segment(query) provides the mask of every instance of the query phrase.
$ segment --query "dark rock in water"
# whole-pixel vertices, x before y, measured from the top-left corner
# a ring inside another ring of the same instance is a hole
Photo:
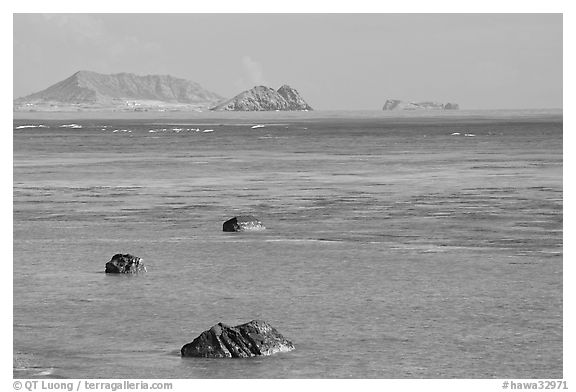
[[[143,263],[141,258],[128,254],[115,254],[109,262],[106,263],[105,273],[131,273],[146,272],[146,268]]]
[[[238,216],[231,219],[223,223],[223,231],[227,232],[250,231],[255,231],[264,230],[265,228],[261,221],[254,217],[255,216],[248,215],[244,216]]]
[[[229,358],[242,358],[258,356],[267,356],[279,352],[285,352],[294,350],[293,343],[284,338],[278,331],[265,321],[258,320],[254,320],[247,323],[233,327],[227,326],[220,323],[205,331],[193,341],[183,346],[180,353],[184,357]]]

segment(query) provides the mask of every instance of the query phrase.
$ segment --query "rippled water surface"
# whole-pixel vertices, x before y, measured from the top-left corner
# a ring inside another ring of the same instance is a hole
[[[496,116],[393,117],[381,115],[266,114],[175,117],[136,119],[14,120],[14,377],[122,378],[495,378],[562,378],[562,116],[507,116],[501,113]],[[238,324],[254,319],[265,319],[295,344],[297,350],[269,357],[240,360],[182,359],[179,348],[216,323]],[[149,273],[137,276],[104,275],[104,263],[120,251],[143,257]],[[268,229],[257,233],[223,233],[221,224],[232,216],[249,213],[258,216]],[[46,128],[17,128],[42,124]]]

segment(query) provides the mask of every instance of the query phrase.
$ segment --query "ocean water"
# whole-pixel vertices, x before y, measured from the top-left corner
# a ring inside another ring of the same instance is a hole
[[[167,114],[122,119],[103,116],[69,118],[56,114],[46,119],[15,119],[13,141],[14,377],[123,378],[562,378],[562,325],[562,114],[541,112],[464,112],[446,114],[321,113]],[[254,319],[267,320],[296,345],[296,350],[263,358],[221,360],[180,358],[179,349],[218,321],[234,325]],[[103,266],[116,253],[131,253],[143,258],[149,272],[135,276],[105,275]],[[241,213],[259,217],[268,229],[255,233],[223,233],[222,222]],[[42,128],[20,127],[43,124]]]

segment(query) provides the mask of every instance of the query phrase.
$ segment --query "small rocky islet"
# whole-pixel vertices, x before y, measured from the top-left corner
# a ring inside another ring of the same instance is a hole
[[[257,86],[249,90],[243,92],[230,99],[211,108],[212,111],[313,111],[312,107],[301,97],[297,90],[287,85],[283,85],[277,90],[264,86]]]
[[[382,110],[385,111],[408,111],[431,110],[459,110],[459,106],[457,103],[453,103],[449,102],[445,103],[430,101],[422,101],[418,102],[414,101],[404,101],[397,99],[387,99],[384,104]]]

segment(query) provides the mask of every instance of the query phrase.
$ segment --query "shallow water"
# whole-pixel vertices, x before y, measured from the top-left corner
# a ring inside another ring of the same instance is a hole
[[[562,117],[539,114],[392,117],[375,113],[368,116],[342,113],[337,115],[305,114],[203,115],[137,119],[14,120],[14,126],[43,124],[49,127],[14,129],[14,377],[136,378],[562,378]],[[239,360],[182,359],[179,348],[216,323],[237,324],[260,318],[268,321],[295,344],[297,350],[269,357]],[[112,276],[103,273],[105,262],[119,252],[142,256],[149,273],[137,276]],[[223,233],[222,222],[240,213],[257,215],[268,229],[257,233]],[[75,122],[83,128],[59,128]]]

